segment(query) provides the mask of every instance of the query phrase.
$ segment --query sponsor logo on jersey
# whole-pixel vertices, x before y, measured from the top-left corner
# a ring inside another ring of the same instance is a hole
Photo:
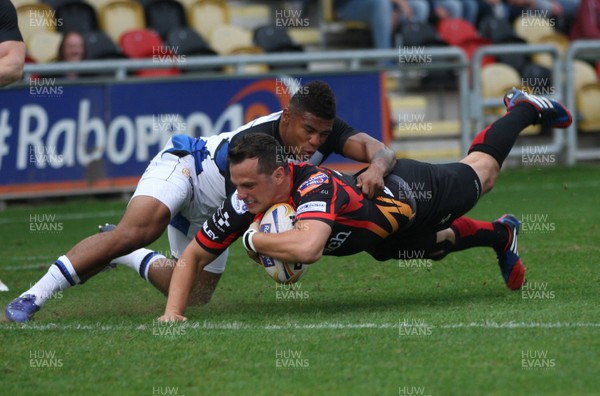
[[[350,232],[340,232],[334,237],[330,238],[328,243],[325,249],[324,248],[324,253],[329,253],[337,249],[338,248],[345,242],[352,232],[353,231],[348,231]]]
[[[237,214],[243,214],[248,211],[247,210],[247,206],[243,201],[238,198],[238,194],[236,190],[232,195],[231,198],[231,203],[234,210]]]
[[[317,172],[311,176],[299,186],[297,191],[299,192],[301,196],[304,196],[318,187],[323,184],[327,184],[329,181],[329,177],[325,174],[321,172]]]
[[[314,201],[312,202],[308,202],[301,205],[297,208],[296,213],[298,215],[305,212],[326,212],[327,210],[327,203],[323,201]]]
[[[229,221],[228,223],[229,215],[227,212],[223,212],[225,213],[222,213],[222,216],[218,221],[219,226],[223,227],[223,226],[227,227],[231,226],[230,225]]]
[[[206,221],[203,225],[203,230],[207,237],[208,237],[212,240],[216,240],[217,238],[216,234],[211,230],[209,229],[208,224]]]

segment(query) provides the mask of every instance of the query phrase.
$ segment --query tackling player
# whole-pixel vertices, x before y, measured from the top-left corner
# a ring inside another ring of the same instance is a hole
[[[374,199],[366,199],[356,187],[353,177],[308,164],[288,164],[278,158],[276,141],[266,136],[246,135],[229,151],[231,178],[237,189],[212,216],[183,253],[172,275],[163,321],[185,320],[184,313],[198,270],[207,265],[240,236],[247,250],[288,262],[314,263],[323,255],[344,256],[366,251],[379,260],[398,258],[402,250],[410,247],[404,239],[406,235],[415,235],[427,242],[423,244],[430,258],[467,247],[468,243],[449,245],[448,226],[470,210],[482,195],[491,190],[501,167],[521,131],[529,125],[538,123],[554,127],[567,127],[572,121],[569,111],[557,101],[527,94],[514,88],[504,98],[508,113],[478,134],[473,141],[467,156],[458,163],[434,165],[406,159],[398,160],[392,172],[385,180],[384,194]],[[507,243],[499,264],[503,277],[510,288],[522,286],[525,271],[517,252],[517,220],[506,215],[498,223],[506,225]],[[255,216],[264,212],[275,203],[291,203],[297,212],[295,229],[277,234],[259,232]],[[432,199],[415,198],[409,188],[416,182],[423,182],[432,193]]]
[[[314,80],[298,90],[284,110],[257,119],[231,132],[207,138],[192,138],[182,135],[175,135],[163,150],[153,159],[140,180],[135,192],[119,224],[109,232],[102,232],[84,239],[56,261],[36,284],[8,305],[5,316],[12,321],[27,321],[56,292],[84,282],[102,270],[111,262],[127,265],[164,293],[168,291],[171,276],[176,260],[209,217],[233,189],[226,186],[228,175],[227,154],[229,144],[249,133],[261,133],[275,138],[284,149],[279,155],[320,165],[331,153],[338,153],[357,161],[370,163],[369,167],[357,180],[357,186],[366,196],[374,197],[383,191],[383,177],[389,173],[395,162],[394,152],[367,134],[356,130],[336,116],[335,97],[328,84]],[[200,274],[190,302],[196,303],[209,301],[225,267],[228,252],[225,248]],[[167,228],[173,260],[143,247],[158,239]]]

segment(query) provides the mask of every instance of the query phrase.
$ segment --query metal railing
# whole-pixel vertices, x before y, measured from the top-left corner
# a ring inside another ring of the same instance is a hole
[[[577,109],[575,86],[575,78],[574,61],[577,56],[586,55],[590,56],[596,60],[600,60],[600,40],[578,40],[571,43],[565,58],[565,71],[566,81],[565,85],[566,101],[566,106],[572,110],[573,123],[567,130],[567,159],[566,161],[568,165],[574,165],[579,160],[600,159],[600,148],[591,148],[583,149],[579,147],[577,134],[578,130],[577,126],[579,117]]]
[[[484,109],[497,107],[502,104],[502,97],[496,98],[487,98],[483,97],[482,82],[482,61],[485,56],[490,55],[498,55],[517,54],[530,55],[542,53],[549,53],[553,59],[552,76],[553,86],[558,88],[554,97],[559,100],[562,100],[562,68],[563,63],[558,50],[554,45],[548,44],[530,45],[532,44],[512,44],[508,45],[500,45],[486,46],[479,49],[475,52],[471,64],[473,76],[473,88],[470,100],[470,112],[475,128],[475,132],[484,128]],[[561,153],[565,145],[564,131],[554,130],[552,144],[548,146],[544,146],[546,154],[557,154]],[[514,148],[509,156],[517,156],[517,152]],[[463,146],[463,149],[468,149],[468,147]],[[468,143],[472,139],[469,136]]]

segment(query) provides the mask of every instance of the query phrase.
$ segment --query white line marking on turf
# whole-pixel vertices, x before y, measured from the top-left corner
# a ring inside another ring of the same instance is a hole
[[[124,210],[119,211],[111,210],[112,211],[96,212],[86,212],[64,213],[56,214],[56,221],[63,220],[73,220],[86,219],[103,218],[115,216],[122,216]],[[29,215],[25,215],[21,217],[0,218],[0,224],[6,224],[25,223],[29,221]],[[40,210],[36,211],[36,207],[32,207],[31,210],[32,214],[40,212]],[[46,214],[49,211],[45,211]]]
[[[207,330],[316,330],[343,329],[391,329],[400,327],[400,323],[331,323],[299,324],[293,323],[281,325],[250,325],[238,322],[224,323],[196,322],[177,322],[175,325],[184,327],[188,329]],[[426,326],[430,328],[449,329],[479,328],[486,329],[508,329],[541,328],[553,329],[560,328],[600,328],[600,323],[594,323],[578,322],[574,323],[562,322],[539,323],[535,322],[505,322],[501,323],[491,322],[478,323],[464,323],[433,325],[428,324],[404,325],[402,327],[413,327]],[[29,323],[20,324],[0,323],[0,330],[35,330],[40,331],[53,330],[116,331],[140,331],[151,330],[156,326],[154,321],[152,324],[128,325],[105,325],[101,323],[91,324],[68,324],[60,325],[52,323],[43,324]],[[168,324],[162,324],[159,326],[168,326]]]

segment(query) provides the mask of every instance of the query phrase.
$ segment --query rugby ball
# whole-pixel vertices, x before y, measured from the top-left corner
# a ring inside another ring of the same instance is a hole
[[[287,231],[293,229],[296,213],[293,207],[288,204],[279,203],[273,206],[265,212],[260,223],[260,231],[267,233],[278,233]],[[266,256],[260,255],[260,260],[264,269],[269,275],[273,279],[277,282],[287,284],[294,283],[301,279],[308,268],[308,265],[299,263],[289,263]]]

